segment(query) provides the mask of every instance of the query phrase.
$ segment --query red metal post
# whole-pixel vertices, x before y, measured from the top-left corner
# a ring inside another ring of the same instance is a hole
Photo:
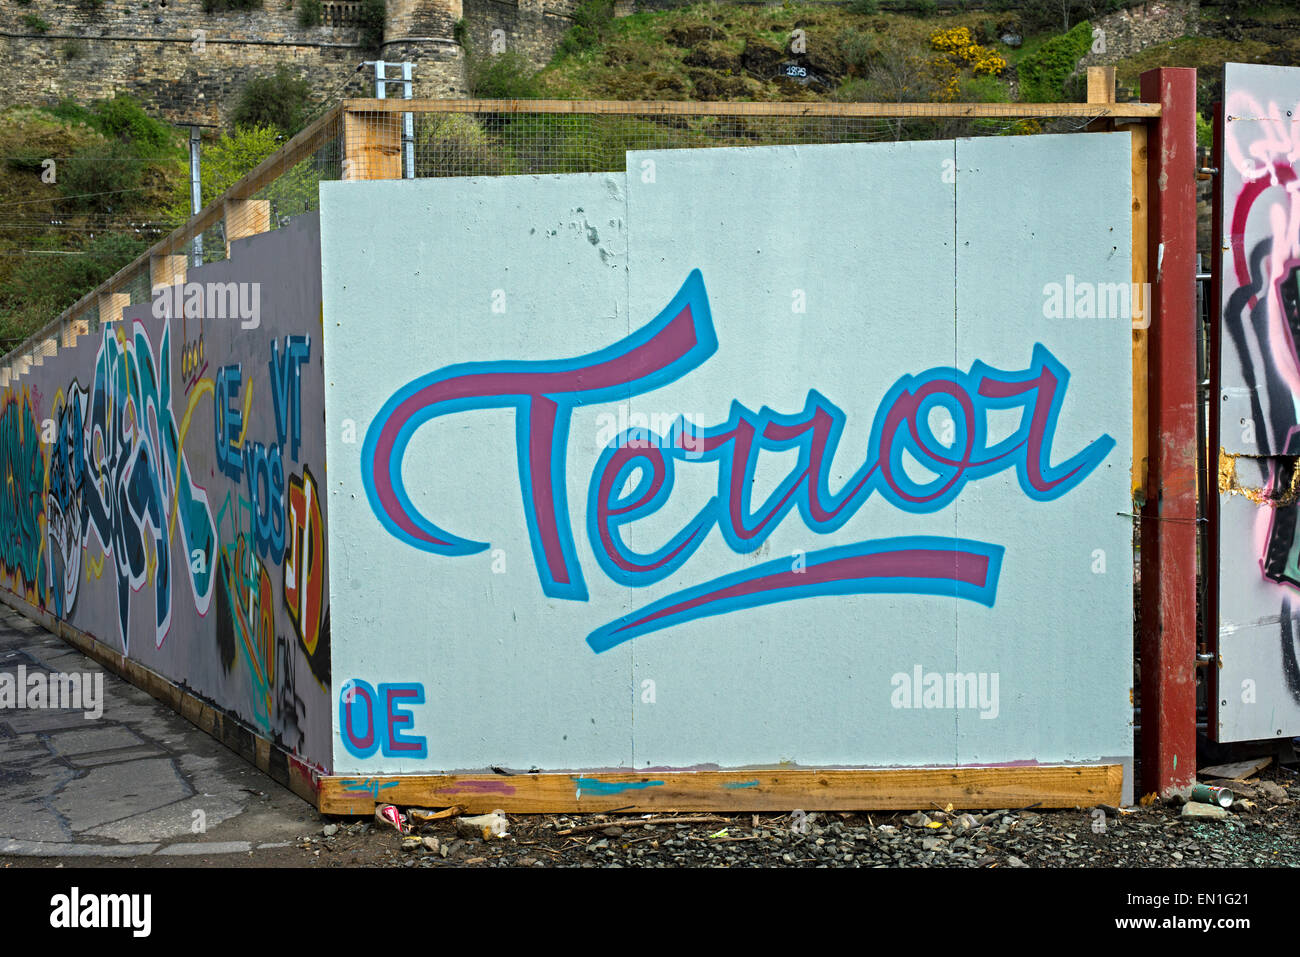
[[[1160,68],[1141,75],[1141,100],[1161,103],[1162,114],[1149,139],[1149,215],[1148,261],[1154,277],[1148,363],[1149,449],[1147,496],[1141,518],[1141,792],[1165,795],[1194,783],[1196,758],[1197,453],[1197,318],[1195,312],[1196,215],[1196,70],[1186,68]]]

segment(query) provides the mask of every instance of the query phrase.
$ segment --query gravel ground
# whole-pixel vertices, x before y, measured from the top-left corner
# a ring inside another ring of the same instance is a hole
[[[424,841],[403,841],[394,828],[345,818],[301,839],[297,850],[321,866],[452,867],[1065,867],[1300,867],[1300,787],[1295,770],[1275,766],[1245,785],[1232,782],[1239,799],[1223,820],[1187,819],[1180,804],[1157,803],[1136,808],[1055,810],[1011,809],[965,814],[958,810],[885,814],[841,813],[647,816],[609,815],[576,816],[524,815],[509,817],[507,837],[487,840],[459,835],[452,818],[426,824],[415,832]]]
[[[1221,868],[1300,867],[1300,774],[1293,768],[1273,766],[1247,783],[1227,782],[1239,800],[1218,820],[1188,818],[1182,804],[1157,802],[1147,806],[1059,810],[1013,809],[965,813],[960,809],[889,813],[813,813],[717,815],[508,815],[506,837],[488,839],[459,832],[452,816],[420,826],[405,842],[392,826],[354,818],[320,819],[319,826],[286,846],[249,853],[212,854],[199,857],[79,858],[75,859],[0,857],[0,868],[184,868],[207,865],[248,869],[289,867],[476,868],[560,867],[961,868]],[[1216,813],[1207,805],[1192,805],[1198,813]]]

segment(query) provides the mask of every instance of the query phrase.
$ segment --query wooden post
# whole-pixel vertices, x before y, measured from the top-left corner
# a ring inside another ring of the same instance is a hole
[[[344,112],[344,154],[342,178],[346,180],[397,179],[402,177],[401,138],[400,115],[374,112]]]
[[[1087,67],[1087,104],[1096,106],[1109,108],[1115,106],[1115,76],[1114,67],[1095,67]],[[1091,121],[1086,128],[1086,132],[1106,132],[1116,129],[1116,121],[1111,118],[1102,117]]]
[[[151,255],[150,260],[150,287],[152,295],[157,296],[160,290],[168,290],[174,286],[184,284],[187,272],[188,262],[188,257],[183,254],[177,255]]]
[[[1152,296],[1145,294],[1150,277],[1148,265],[1149,218],[1148,177],[1148,130],[1145,124],[1137,123],[1123,127],[1129,130],[1131,141],[1132,213],[1132,281],[1136,290],[1140,290],[1142,315],[1136,316],[1137,299],[1133,301],[1134,309],[1132,337],[1133,424],[1132,437],[1132,493],[1135,503],[1141,504],[1146,498],[1148,445],[1148,335],[1153,309]]]
[[[270,227],[270,204],[268,200],[243,199],[245,200],[226,200],[224,214],[227,259],[231,257],[231,245],[233,241],[269,231]]]
[[[34,364],[38,366],[43,364],[45,358],[56,356],[58,345],[56,338],[49,338],[38,343],[33,349],[33,356]]]
[[[62,346],[67,347],[75,346],[77,337],[88,334],[89,330],[89,322],[83,319],[74,319],[67,322],[61,334],[61,342]]]
[[[1087,103],[1092,104],[1110,104],[1116,102],[1115,94],[1116,86],[1116,68],[1112,66],[1089,66],[1087,70]]]
[[[122,313],[130,304],[130,295],[126,293],[102,293],[99,298],[99,320],[101,324],[119,321],[122,317]]]
[[[1154,308],[1148,333],[1149,422],[1147,494],[1141,520],[1141,671],[1142,791],[1167,796],[1194,783],[1196,767],[1197,475],[1197,369],[1195,292],[1196,220],[1195,165],[1196,70],[1188,68],[1161,68],[1141,74],[1142,100],[1161,105],[1161,116],[1152,133],[1148,172],[1151,232],[1147,261],[1154,266]]]

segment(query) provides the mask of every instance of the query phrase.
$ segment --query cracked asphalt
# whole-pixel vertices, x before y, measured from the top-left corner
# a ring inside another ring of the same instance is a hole
[[[10,865],[21,859],[108,859],[240,855],[254,864],[269,864],[267,857],[292,847],[297,837],[320,826],[316,810],[152,697],[109,672],[54,635],[5,606],[0,606],[0,672],[17,676],[19,670],[103,675],[102,715],[90,718],[80,709],[0,708],[0,858]]]

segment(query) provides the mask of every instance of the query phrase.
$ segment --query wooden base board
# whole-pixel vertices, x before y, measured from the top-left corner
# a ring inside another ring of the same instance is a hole
[[[5,589],[0,588],[0,600],[28,619],[39,624],[125,680],[148,693],[255,766],[274,780],[313,805],[318,804],[318,786],[323,773],[276,745],[249,727],[160,674],[121,654],[90,635],[71,626]]]
[[[499,775],[443,775],[327,776],[320,780],[319,811],[335,815],[371,815],[377,804],[436,808],[460,804],[470,814],[500,810],[510,813],[557,813],[703,811],[715,812],[905,810],[952,804],[958,810],[1040,807],[1049,808],[1088,807],[1121,803],[1123,773],[1121,765],[854,770],[780,769],[770,770],[622,773],[588,772]]]

